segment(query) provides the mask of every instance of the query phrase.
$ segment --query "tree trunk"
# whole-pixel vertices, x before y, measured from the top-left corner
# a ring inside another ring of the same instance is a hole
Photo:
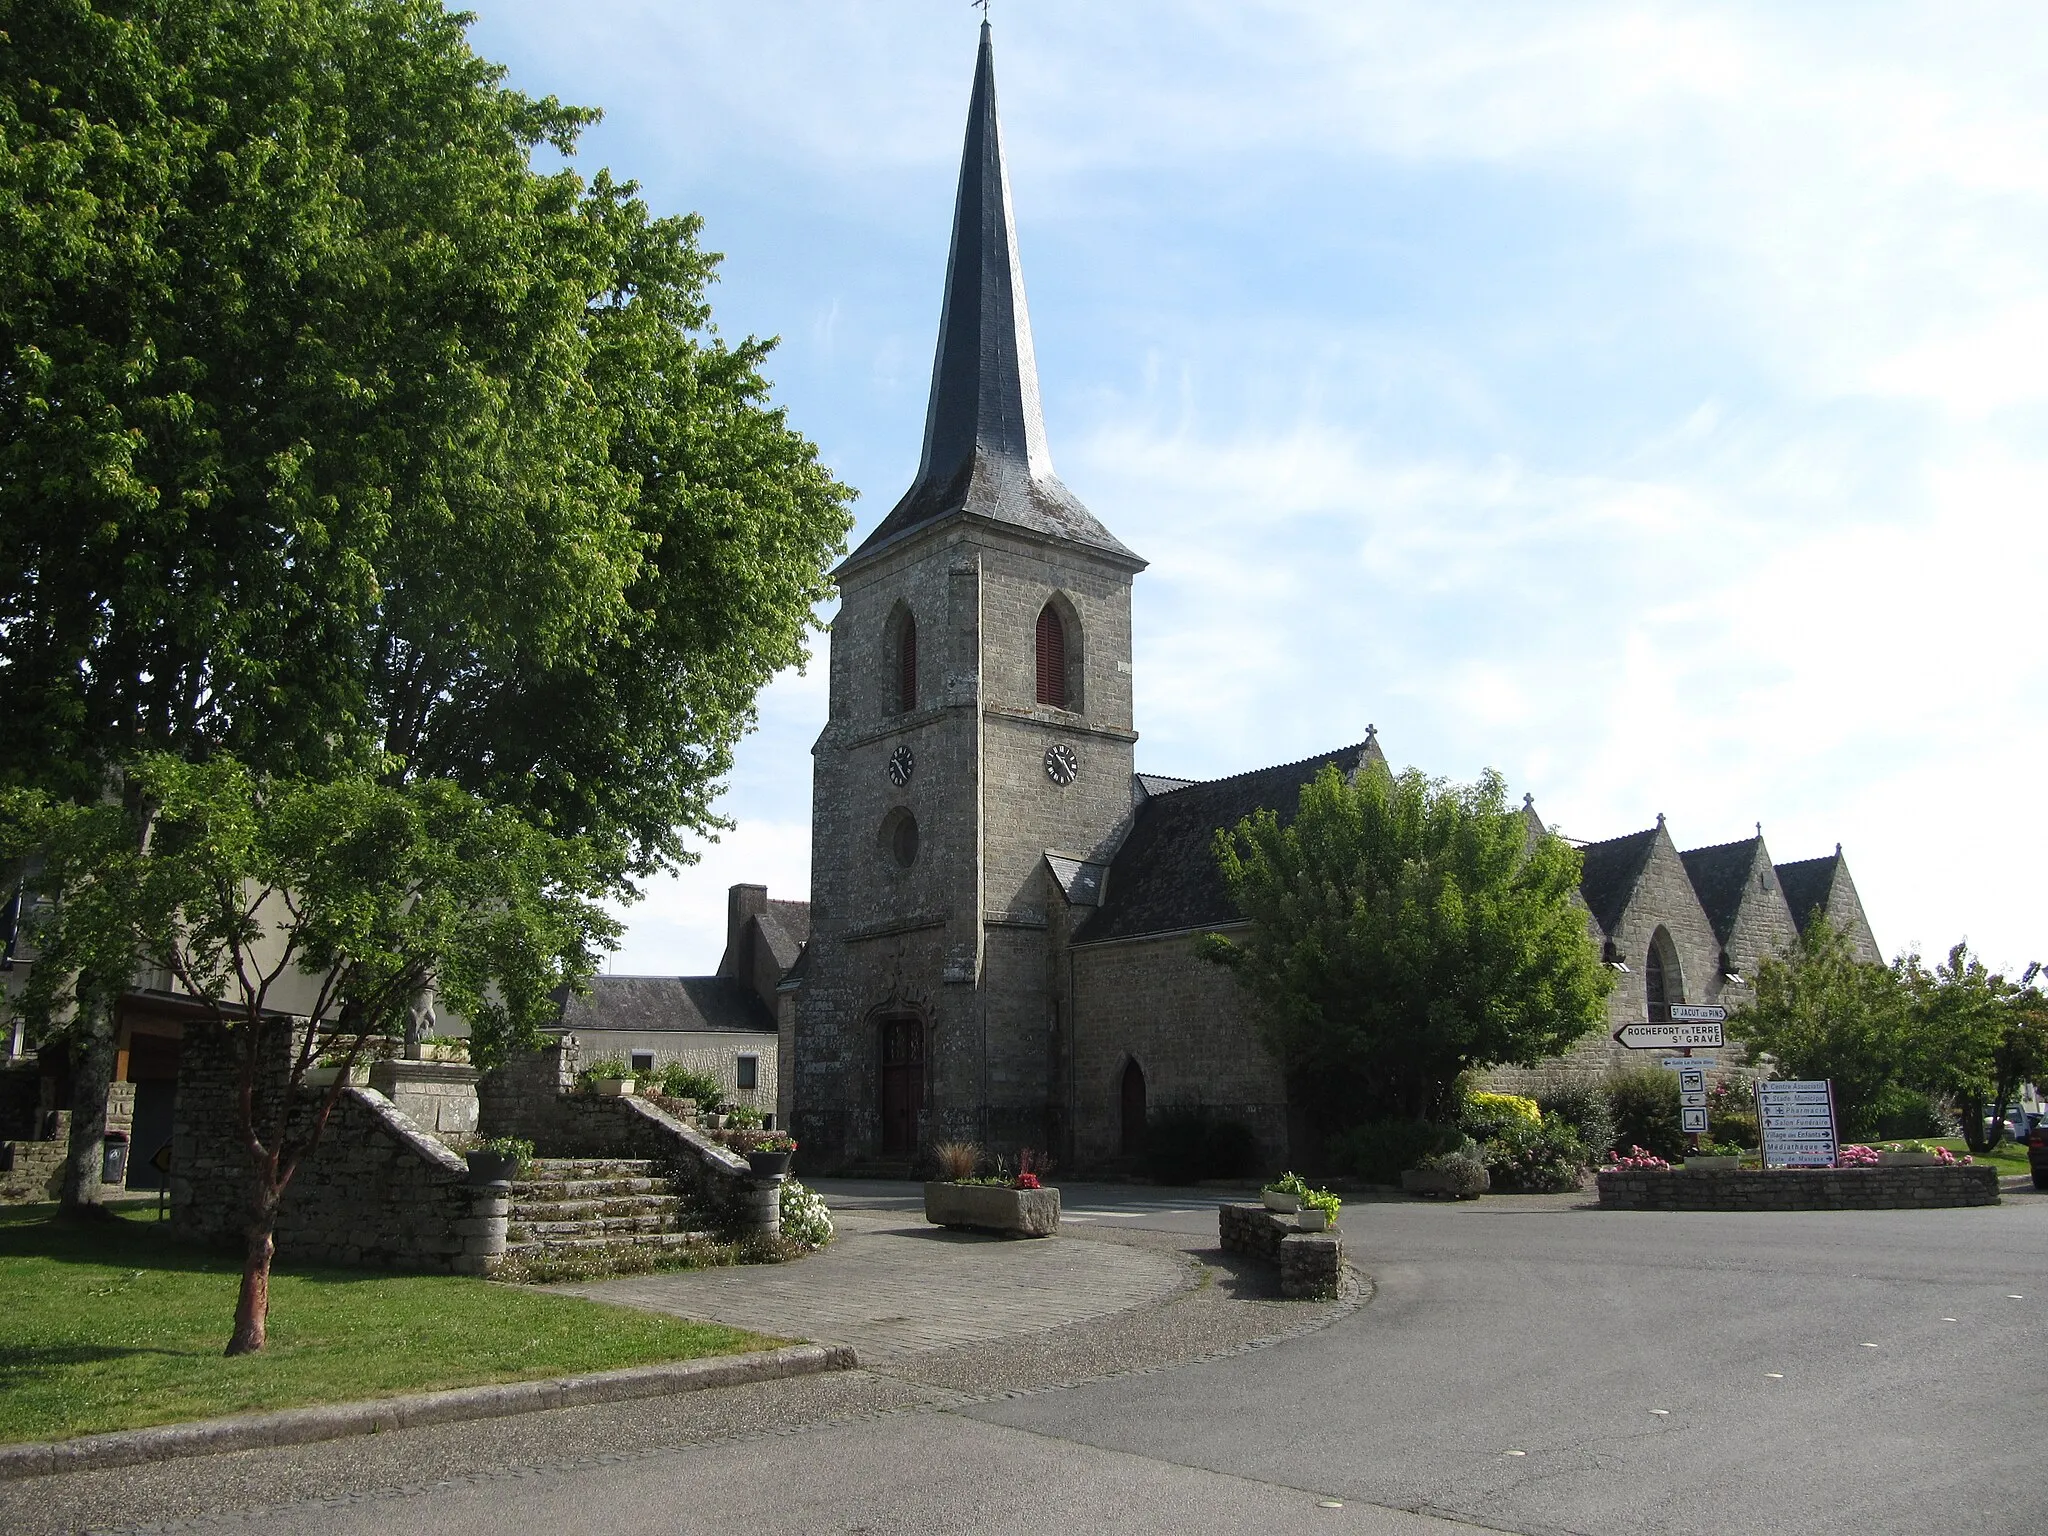
[[[96,1216],[104,1214],[101,1174],[108,1099],[115,1060],[113,1010],[101,1001],[81,1002],[84,1013],[72,1057],[72,1102],[66,1164],[60,1194],[62,1213],[68,1216]]]
[[[273,1202],[253,1219],[248,1228],[246,1250],[233,1333],[225,1352],[229,1357],[263,1351],[265,1347],[270,1273],[274,1249],[275,1206]]]

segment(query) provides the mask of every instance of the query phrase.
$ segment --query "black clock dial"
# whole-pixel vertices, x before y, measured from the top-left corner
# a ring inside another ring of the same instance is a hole
[[[899,745],[888,759],[887,768],[888,775],[892,782],[899,787],[906,785],[912,776],[915,765],[915,758],[907,745]]]
[[[1047,749],[1044,758],[1045,772],[1052,781],[1063,787],[1070,785],[1078,773],[1078,757],[1072,748],[1064,744],[1057,744]]]

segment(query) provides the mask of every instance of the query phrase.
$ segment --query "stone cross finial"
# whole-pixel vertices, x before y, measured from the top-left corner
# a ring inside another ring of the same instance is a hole
[[[1666,821],[1665,814],[1660,811],[1657,815],[1656,821],[1658,829],[1664,829]]]

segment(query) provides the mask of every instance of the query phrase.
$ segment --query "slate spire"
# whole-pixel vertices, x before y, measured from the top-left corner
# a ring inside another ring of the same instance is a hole
[[[970,99],[922,454],[914,485],[855,554],[855,561],[921,526],[962,511],[1043,535],[1086,544],[1141,565],[1054,476],[1042,415],[1033,343],[1019,259],[1009,184],[1002,154],[990,25],[983,20]]]

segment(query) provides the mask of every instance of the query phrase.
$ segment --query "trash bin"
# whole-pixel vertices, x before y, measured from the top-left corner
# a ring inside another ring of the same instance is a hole
[[[129,1144],[129,1137],[123,1132],[111,1132],[104,1138],[101,1177],[103,1185],[119,1187],[125,1184]]]

